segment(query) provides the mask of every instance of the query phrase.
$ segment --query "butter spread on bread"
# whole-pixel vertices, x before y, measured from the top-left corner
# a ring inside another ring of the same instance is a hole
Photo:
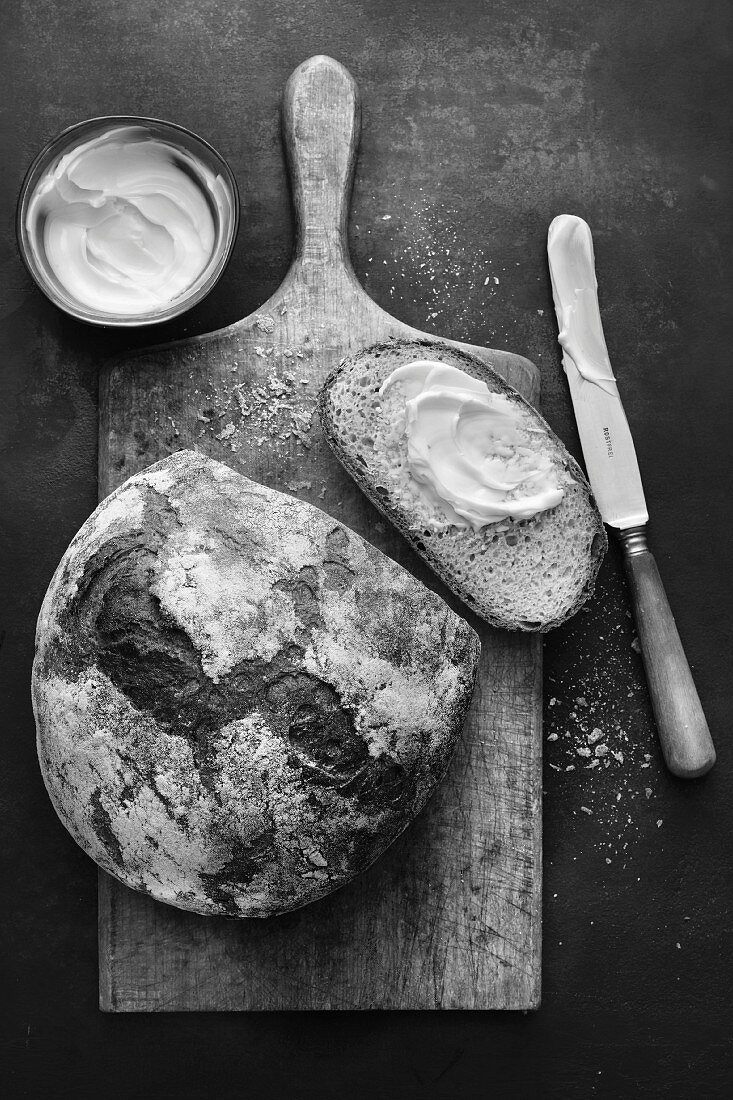
[[[453,366],[430,360],[416,360],[396,368],[379,388],[380,398],[394,385],[401,389],[404,399],[404,420],[409,472],[431,504],[439,503],[451,524],[477,531],[485,525],[508,519],[527,519],[560,503],[563,494],[558,473],[548,454],[532,446],[541,429],[503,394],[492,393],[484,382]]]

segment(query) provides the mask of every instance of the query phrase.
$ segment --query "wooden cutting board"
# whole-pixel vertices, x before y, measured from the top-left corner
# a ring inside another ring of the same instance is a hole
[[[100,380],[99,492],[101,499],[129,476],[181,447],[198,449],[279,490],[298,494],[352,527],[435,588],[480,630],[483,648],[480,677],[472,708],[447,778],[420,817],[374,866],[347,887],[302,911],[264,921],[205,918],[156,903],[99,872],[100,1006],[108,1011],[315,1009],[528,1009],[539,1005],[541,925],[541,645],[539,637],[491,630],[481,625],[452,597],[361,494],[331,454],[312,415],[321,381],[344,356],[385,338],[425,336],[392,317],[370,300],[357,282],[348,258],[346,224],[360,125],[358,90],[348,71],[329,57],[314,57],[295,70],[284,91],[283,126],[297,221],[297,246],[293,263],[280,289],[253,315],[218,332],[147,350],[108,366]],[[538,398],[538,372],[527,360],[506,352],[461,345],[478,354],[532,401]]]

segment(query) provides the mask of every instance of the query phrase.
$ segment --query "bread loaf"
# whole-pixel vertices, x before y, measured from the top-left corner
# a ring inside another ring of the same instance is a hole
[[[327,379],[320,398],[320,414],[325,436],[337,457],[374,504],[391,520],[441,578],[460,597],[489,624],[510,629],[543,632],[559,625],[577,611],[592,591],[599,566],[607,547],[607,536],[587,482],[578,465],[539,414],[483,362],[441,341],[394,341],[366,349],[345,362]],[[420,359],[448,364],[485,383],[490,392],[505,396],[515,407],[519,422],[527,427],[525,445],[550,458],[564,496],[557,506],[522,520],[506,519],[474,531],[454,526],[439,508],[430,507],[412,479],[408,461],[404,398],[397,385],[380,395],[381,386],[395,369]]]
[[[341,886],[375,860],[419,812],[445,771],[470,701],[480,648],[477,636],[441,599],[353,532],[311,505],[262,486],[199,454],[181,451],[129,480],[101,504],[72,542],[49,585],[38,623],[33,695],[41,770],[55,810],[74,838],[100,866],[129,886],[173,905],[201,913],[263,917],[295,909]]]

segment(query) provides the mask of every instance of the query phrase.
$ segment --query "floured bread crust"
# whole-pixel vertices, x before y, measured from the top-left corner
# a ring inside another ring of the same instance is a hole
[[[270,490],[199,454],[181,451],[128,481],[102,503],[73,540],[51,583],[39,616],[33,687],[40,764],[52,802],[72,836],[98,864],[126,884],[176,906],[208,914],[262,917],[294,909],[337,889],[375,860],[420,810],[446,769],[471,698],[479,651],[478,636],[441,599],[347,528],[307,503]]]

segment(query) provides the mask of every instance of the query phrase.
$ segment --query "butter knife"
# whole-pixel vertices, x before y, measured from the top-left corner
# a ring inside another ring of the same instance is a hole
[[[561,348],[589,480],[603,519],[620,540],[631,593],[640,646],[663,754],[669,770],[679,777],[692,778],[706,774],[717,758],[708,726],[654,558],[647,545],[646,527],[648,514],[635,449],[608,354],[599,310],[593,243],[589,225],[579,217],[563,214],[553,219],[548,232],[548,256]]]

